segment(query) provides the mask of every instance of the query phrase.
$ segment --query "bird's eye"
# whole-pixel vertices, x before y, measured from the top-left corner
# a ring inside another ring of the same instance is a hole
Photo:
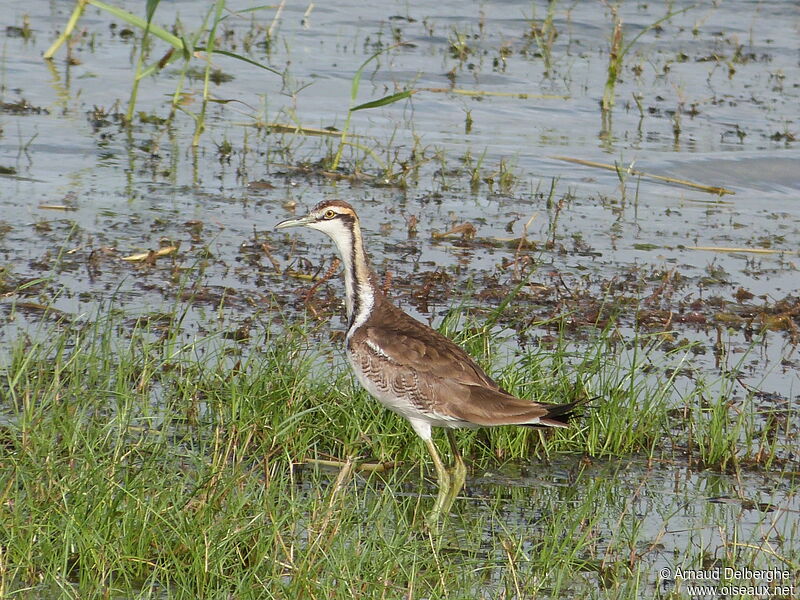
[[[323,218],[327,220],[333,219],[337,214],[334,210],[330,209],[329,209],[323,214]]]

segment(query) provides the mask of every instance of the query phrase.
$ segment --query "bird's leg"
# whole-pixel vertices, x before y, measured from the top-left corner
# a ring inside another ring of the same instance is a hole
[[[425,444],[432,459],[437,473],[438,485],[438,494],[432,511],[428,517],[428,523],[434,528],[438,523],[442,512],[449,509],[449,505],[445,506],[449,497],[450,483],[450,477],[440,457],[435,444],[431,438],[424,439]]]
[[[454,434],[452,430],[448,428],[446,431],[448,439],[454,459],[454,465],[450,472],[450,488],[448,492],[448,496],[446,502],[446,511],[450,508],[463,487],[466,479],[466,467],[460,452],[458,448]]]
[[[466,467],[456,441],[454,433],[451,429],[447,429],[446,432],[454,458],[454,465],[451,471],[452,480],[451,484],[459,489],[456,491],[460,491],[465,482],[466,476]]]

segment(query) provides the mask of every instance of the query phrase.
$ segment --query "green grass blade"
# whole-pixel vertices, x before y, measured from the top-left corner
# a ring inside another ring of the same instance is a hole
[[[348,111],[344,126],[342,130],[341,142],[330,167],[332,171],[337,171],[346,143],[350,125],[350,118],[353,111],[372,107],[369,102],[354,108],[351,107]],[[357,96],[361,78],[364,70],[368,64],[382,54],[403,44],[396,44],[385,48],[375,53],[368,58],[360,65],[355,74],[351,86],[351,104],[355,102]],[[372,106],[378,106],[399,100],[399,98],[389,100],[393,96],[389,96],[385,98],[374,102],[380,103]],[[404,94],[407,92],[402,92],[399,94]]]
[[[205,118],[208,104],[209,94],[209,85],[212,66],[211,57],[215,50],[215,40],[217,27],[223,14],[225,4],[225,0],[217,0],[212,10],[214,16],[208,33],[207,40],[205,61],[206,63],[203,87],[203,100],[200,112],[196,121],[195,131],[192,142],[192,146],[195,147],[199,144],[200,135],[205,131]]]
[[[277,75],[282,75],[282,73],[278,70],[236,53],[224,50],[214,49],[213,48],[212,53],[229,57],[242,61],[249,64],[271,72]],[[207,51],[206,47],[197,46],[196,51]]]
[[[269,10],[277,8],[275,4],[266,4],[264,5],[260,5],[230,12],[230,14],[225,15],[221,17],[220,22],[225,20],[230,17],[243,15],[243,14],[255,12],[267,9]]]
[[[107,12],[131,25],[144,31],[148,26],[147,20],[116,7],[97,0],[88,0],[88,3],[93,5]],[[149,33],[168,43],[177,49],[183,50],[183,40],[179,37],[172,34],[159,26],[150,24]]]
[[[408,98],[416,92],[416,90],[411,89],[401,92],[389,95],[379,99],[361,104],[350,109],[351,112],[366,109],[374,108],[390,104]]]
[[[157,8],[160,3],[160,0],[147,0],[146,11],[146,20],[149,24],[151,22]]]
[[[647,32],[660,26],[663,22],[667,21],[680,14],[696,8],[697,5],[691,5],[671,12],[642,29],[629,43],[624,46],[620,56],[620,58],[624,57],[637,41]]]
[[[76,6],[67,23],[63,31],[53,43],[45,52],[42,57],[46,60],[50,60],[63,43],[69,38],[83,13],[85,6],[85,4],[81,2],[77,2]]]

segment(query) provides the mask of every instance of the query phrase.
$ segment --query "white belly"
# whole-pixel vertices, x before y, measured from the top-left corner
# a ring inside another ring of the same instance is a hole
[[[364,372],[358,360],[352,356],[350,351],[346,350],[348,361],[358,381],[367,392],[384,406],[408,420],[415,431],[422,439],[431,439],[431,427],[446,427],[450,428],[475,427],[471,423],[418,408],[409,396],[395,394],[389,385],[383,385]]]
[[[385,389],[374,380],[367,376],[362,369],[358,361],[354,359],[349,351],[346,354],[351,367],[358,381],[367,392],[387,408],[407,418],[414,417],[419,418],[423,413],[414,406],[408,398],[398,396],[390,391]]]

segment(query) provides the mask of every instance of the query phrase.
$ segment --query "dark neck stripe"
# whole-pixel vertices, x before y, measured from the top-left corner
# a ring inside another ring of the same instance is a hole
[[[359,280],[357,264],[358,257],[357,252],[358,240],[355,233],[355,221],[351,218],[348,222],[352,243],[350,249],[350,259],[351,273],[349,274],[352,284],[351,313],[348,320],[348,329],[352,326],[356,318],[360,313],[362,308],[361,295],[361,283]],[[361,249],[363,254],[363,243]]]
[[[371,311],[377,294],[372,281],[367,257],[364,249],[361,231],[356,219],[350,215],[341,215],[340,218],[347,227],[350,237],[348,249],[343,247],[341,251],[349,253],[345,262],[345,278],[347,283],[346,287],[349,292],[349,299],[348,330],[356,323],[364,323],[369,315],[363,313]]]

